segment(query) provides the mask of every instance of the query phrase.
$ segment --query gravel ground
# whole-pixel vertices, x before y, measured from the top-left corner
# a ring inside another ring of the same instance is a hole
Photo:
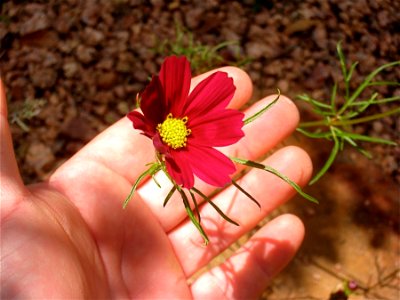
[[[237,41],[220,52],[225,61],[214,65],[235,61],[238,57],[251,59],[242,67],[249,73],[255,84],[254,100],[279,89],[292,98],[301,93],[307,93],[316,98],[328,99],[331,86],[341,76],[336,53],[336,43],[342,40],[344,52],[350,61],[359,61],[359,66],[354,75],[353,88],[359,84],[364,76],[382,64],[400,59],[398,52],[400,48],[400,2],[395,0],[353,0],[261,1],[257,0],[227,1],[98,0],[51,0],[46,1],[5,1],[2,5],[0,28],[1,50],[1,76],[7,86],[15,149],[25,182],[29,183],[44,179],[58,166],[102,130],[123,116],[132,108],[136,93],[142,90],[151,75],[157,72],[165,54],[160,49],[165,40],[174,41],[176,24],[181,24],[193,33],[194,39],[206,45],[214,46],[225,41]],[[384,176],[397,188],[400,184],[400,147],[365,146],[376,155],[371,163],[381,171],[370,176],[372,181]],[[357,132],[390,139],[400,142],[400,119],[396,116],[353,128]],[[400,67],[385,73],[377,79],[399,81]],[[379,92],[384,96],[400,95],[400,89],[395,87],[379,87]],[[299,104],[304,122],[315,119],[307,107]],[[395,106],[383,105],[369,113],[383,112]],[[326,158],[326,150],[314,156]]]

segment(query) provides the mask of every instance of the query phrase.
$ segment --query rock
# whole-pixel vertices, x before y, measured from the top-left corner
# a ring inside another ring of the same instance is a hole
[[[270,13],[266,10],[264,10],[256,14],[254,19],[255,23],[255,24],[260,25],[267,25],[270,18]]]
[[[318,47],[322,49],[326,49],[328,44],[327,33],[325,27],[321,24],[317,26],[314,28],[312,36],[314,41],[318,46]]]
[[[255,42],[247,43],[246,46],[246,52],[249,57],[253,59],[260,59],[261,57],[272,58],[276,57],[278,54],[277,48],[271,43],[266,44],[268,43],[259,42]]]
[[[97,102],[105,104],[112,102],[114,100],[114,96],[112,92],[113,91],[100,91],[96,94],[95,101]]]
[[[116,70],[119,72],[124,73],[131,73],[133,70],[134,63],[135,59],[131,53],[127,52],[124,52],[119,54],[119,59],[116,66]]]
[[[200,7],[195,7],[187,12],[185,15],[185,19],[187,27],[191,29],[195,29],[199,27],[201,20],[202,22],[202,16],[204,13],[204,9]]]
[[[74,154],[80,150],[84,145],[84,143],[75,141],[69,141],[65,147],[65,149],[66,153],[73,154]]]
[[[93,107],[93,111],[97,114],[101,116],[104,116],[108,109],[108,106],[105,104],[98,104],[100,105],[96,105]]]
[[[83,45],[78,45],[75,52],[77,57],[79,61],[86,64],[91,62],[94,60],[96,53],[96,49],[95,49],[91,47],[87,47]]]
[[[69,40],[61,41],[57,44],[59,50],[63,53],[69,54],[72,53],[73,49],[74,51],[80,43],[80,41],[76,39],[67,39]]]
[[[26,155],[25,162],[33,168],[36,172],[40,173],[47,167],[52,163],[55,161],[55,157],[50,147],[40,142],[32,142],[34,143],[30,144]]]
[[[300,19],[300,20],[290,23],[286,28],[284,32],[285,34],[290,35],[294,34],[294,33],[307,31],[318,24],[318,21],[307,19]]]
[[[95,135],[96,133],[92,128],[89,123],[89,121],[87,118],[80,116],[73,118],[61,129],[61,132],[65,135],[70,138],[79,140],[84,141],[88,141],[92,139]]]
[[[150,74],[156,74],[158,73],[157,66],[155,62],[151,60],[147,60],[144,64],[144,67],[146,71]]]
[[[108,58],[104,58],[97,63],[96,66],[97,69],[107,70],[111,70],[113,68],[114,64],[115,63],[113,58],[109,57]]]
[[[120,119],[120,117],[117,113],[113,111],[109,111],[109,113],[108,111],[104,117],[105,121],[109,124],[113,124],[114,123]]]
[[[50,30],[43,30],[28,34],[27,34],[21,37],[20,41],[22,45],[33,47],[50,48],[55,47],[58,45],[59,41],[59,37],[57,33],[57,32]]]
[[[65,77],[70,78],[74,77],[78,72],[80,69],[80,64],[74,61],[70,62],[66,62],[63,66],[63,69]]]
[[[280,89],[281,93],[287,93],[289,90],[290,85],[289,84],[288,80],[282,79],[278,81],[277,86]]]
[[[41,65],[45,67],[51,67],[55,66],[59,63],[60,59],[56,53],[54,52],[49,51],[45,49],[35,49],[35,51],[32,51],[27,54],[24,59],[27,64],[30,64]]]
[[[318,89],[324,86],[325,82],[329,78],[330,74],[328,68],[325,64],[321,63],[319,63],[313,70],[311,74],[304,82],[305,87],[312,89]]]
[[[34,86],[43,89],[51,87],[54,85],[57,79],[57,71],[51,68],[43,68],[45,69],[39,68],[31,68],[30,73],[30,77]]]
[[[83,34],[84,41],[87,45],[91,46],[95,46],[100,44],[104,41],[105,37],[104,33],[98,30],[88,27],[86,27]]]
[[[135,69],[133,72],[133,77],[140,82],[147,82],[149,78],[150,74],[145,71],[142,69]]]
[[[126,97],[126,90],[124,86],[123,85],[119,85],[115,87],[114,90],[115,95],[119,98],[122,99]]]
[[[250,42],[246,44],[246,54],[253,59],[258,59],[262,57],[266,49],[267,48],[265,44],[260,42]]]
[[[75,24],[77,23],[77,18],[75,14],[71,11],[66,11],[64,12],[56,18],[54,25],[54,28],[60,33],[68,33],[74,25]]]
[[[124,102],[122,101],[117,104],[117,109],[120,114],[124,115],[128,113],[129,111],[129,106],[127,102]]]
[[[19,29],[19,33],[23,36],[32,33],[49,28],[50,26],[50,22],[47,16],[44,12],[38,11],[37,11],[26,21],[22,24],[21,25]]]
[[[49,103],[52,105],[58,105],[60,102],[60,96],[57,94],[51,94],[49,98]]]
[[[151,4],[155,7],[160,7],[164,6],[164,0],[150,0]]]
[[[116,73],[114,72],[101,72],[97,74],[96,79],[96,83],[99,88],[104,89],[108,89],[112,88],[115,84],[118,78]]]
[[[85,6],[82,12],[81,16],[81,20],[88,25],[93,26],[97,24],[99,17],[100,11],[100,7],[98,3],[95,1],[91,0],[89,1],[85,1]]]

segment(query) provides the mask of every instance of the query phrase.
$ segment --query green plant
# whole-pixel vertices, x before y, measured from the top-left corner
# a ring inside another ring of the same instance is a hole
[[[354,133],[352,129],[352,125],[364,123],[400,113],[400,107],[396,107],[386,112],[363,116],[360,115],[370,107],[386,103],[400,101],[400,96],[395,96],[384,98],[379,98],[379,93],[374,90],[366,100],[362,98],[366,89],[376,86],[387,85],[392,85],[399,86],[400,82],[376,81],[372,81],[377,75],[388,68],[400,65],[400,60],[382,65],[369,74],[359,86],[354,90],[350,89],[350,84],[353,73],[358,63],[351,64],[350,68],[347,67],[346,60],[339,41],[337,45],[337,51],[340,63],[343,79],[343,87],[342,104],[339,104],[339,89],[336,82],[332,89],[330,101],[319,100],[315,99],[310,96],[305,94],[298,96],[299,99],[310,104],[313,110],[322,120],[300,123],[296,130],[308,137],[318,139],[325,139],[333,142],[333,146],[329,156],[323,167],[321,168],[310,182],[312,184],[319,180],[327,171],[331,166],[337,155],[343,148],[346,143],[354,147],[364,155],[371,158],[371,154],[360,146],[358,142],[367,142],[384,144],[389,145],[397,145],[392,141],[380,138]]]
[[[9,105],[10,109],[9,115],[9,119],[10,123],[16,123],[23,130],[27,132],[31,131],[25,121],[29,120],[38,115],[43,107],[47,102],[45,99],[39,99],[27,99],[21,104],[13,104]]]
[[[165,40],[158,45],[154,50],[158,53],[168,55],[186,56],[190,62],[194,73],[199,74],[219,66],[228,64],[240,67],[250,62],[252,60],[246,57],[242,57],[238,50],[234,55],[234,61],[228,61],[221,55],[220,51],[225,48],[231,45],[237,45],[238,41],[226,41],[214,46],[204,45],[194,39],[193,33],[178,23],[176,23],[175,36],[175,40]]]

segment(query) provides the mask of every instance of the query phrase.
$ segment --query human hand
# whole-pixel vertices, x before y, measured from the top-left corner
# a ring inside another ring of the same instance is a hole
[[[224,221],[207,203],[201,206],[202,224],[210,239],[210,244],[204,248],[200,235],[187,217],[179,196],[173,197],[164,209],[162,203],[171,186],[162,174],[156,177],[162,187],[158,188],[151,179],[140,187],[126,209],[122,210],[122,203],[138,175],[144,172],[145,164],[154,160],[154,150],[151,141],[134,130],[130,121],[125,117],[102,133],[63,165],[45,182],[25,187],[20,177],[14,156],[7,118],[5,95],[2,87],[1,96],[1,260],[2,275],[1,282],[2,298],[96,298],[183,299],[190,298],[211,299],[234,298],[257,298],[269,282],[288,262],[297,250],[303,238],[304,230],[301,221],[292,215],[283,215],[268,223],[223,264],[206,272],[189,284],[188,279],[217,255],[253,227],[270,212],[290,198],[295,193],[291,187],[273,175],[259,170],[252,170],[239,181],[240,185],[250,192],[262,205],[261,211],[233,187],[229,187],[212,198],[218,206],[241,226],[237,227]],[[254,160],[269,150],[293,131],[298,123],[298,113],[293,103],[282,95],[279,101],[260,118],[244,127],[246,136],[236,144],[222,149],[226,153]],[[301,185],[305,184],[311,175],[312,167],[308,155],[297,147],[284,147],[262,163],[272,166]],[[237,89],[231,107],[240,107],[249,100],[253,87],[247,75],[237,68],[222,68],[233,78]],[[246,114],[251,115],[272,100],[273,96],[264,99],[246,110]],[[195,186],[205,194],[212,194],[214,188],[197,181]],[[192,80],[193,86],[210,74],[204,74]]]

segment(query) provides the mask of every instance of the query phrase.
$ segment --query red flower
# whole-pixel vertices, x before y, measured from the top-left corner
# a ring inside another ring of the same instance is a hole
[[[224,72],[218,72],[214,73],[199,83],[189,95],[191,78],[190,65],[186,58],[172,56],[165,59],[158,76],[154,76],[141,95],[140,106],[143,114],[137,111],[129,112],[128,117],[133,123],[134,128],[141,130],[143,134],[153,140],[153,144],[165,161],[168,173],[177,184],[189,189],[194,186],[194,174],[205,182],[215,186],[223,186],[232,180],[228,176],[235,171],[235,167],[231,160],[213,147],[218,147],[230,145],[238,141],[244,134],[242,130],[244,114],[236,110],[226,108],[233,96],[235,91],[233,80]]]

